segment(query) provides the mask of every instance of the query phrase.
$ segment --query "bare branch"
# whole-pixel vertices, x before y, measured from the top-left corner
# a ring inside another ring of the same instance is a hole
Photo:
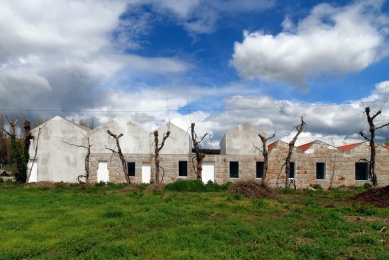
[[[107,130],[107,133],[114,138],[116,142],[116,146],[118,150],[117,152],[112,149],[106,147],[106,149],[111,150],[113,154],[117,153],[122,164],[122,167],[123,173],[125,177],[127,184],[130,184],[131,182],[130,178],[129,177],[126,172],[126,162],[122,153],[119,141],[119,138],[123,136],[123,134],[122,133],[118,135],[118,136],[114,134],[109,130]]]

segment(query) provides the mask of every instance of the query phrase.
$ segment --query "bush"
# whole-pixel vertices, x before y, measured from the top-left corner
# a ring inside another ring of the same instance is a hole
[[[220,185],[211,181],[208,181],[206,185],[200,180],[185,180],[179,179],[174,182],[166,185],[165,185],[164,189],[166,190],[173,191],[177,191],[184,192],[182,191],[191,192],[213,192],[226,191],[231,184],[232,183],[228,183]]]
[[[193,192],[198,192],[205,191],[205,188],[203,182],[200,180],[183,180],[179,179],[175,181],[175,182],[167,184],[164,188],[166,190],[173,191],[177,191],[184,192],[182,191]]]

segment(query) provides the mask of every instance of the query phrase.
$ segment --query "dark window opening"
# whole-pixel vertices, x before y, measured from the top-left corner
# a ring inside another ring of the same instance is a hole
[[[316,179],[325,179],[326,165],[326,164],[321,162],[317,162],[316,165]]]
[[[230,178],[239,178],[239,162],[230,162]]]
[[[290,171],[289,178],[295,178],[295,162],[290,162]]]
[[[368,163],[366,162],[356,162],[355,165],[355,179],[358,180],[368,180]]]
[[[187,177],[187,161],[179,161],[179,176]]]
[[[264,167],[264,162],[256,162],[256,178],[261,178],[263,177]]]
[[[127,172],[128,176],[135,176],[135,162],[127,162]]]

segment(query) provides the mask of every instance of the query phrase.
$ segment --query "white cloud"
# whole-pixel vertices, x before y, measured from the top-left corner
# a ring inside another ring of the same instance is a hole
[[[231,15],[242,12],[260,12],[275,6],[275,0],[259,0],[255,1],[249,0],[214,0],[210,1],[206,0],[150,0],[137,3],[150,4],[157,13],[164,14],[168,13],[170,15],[191,34],[208,34],[214,32],[217,26],[217,22],[220,16],[223,14]]]
[[[130,69],[153,74],[180,73],[190,68],[190,64],[174,58],[164,57],[143,57],[132,54],[122,53],[113,40],[113,33],[119,33],[120,44],[127,47],[136,45],[137,41],[136,35],[141,34],[143,29],[147,28],[148,18],[144,17],[137,23],[128,24],[118,18],[126,11],[126,6],[131,1],[112,0],[62,0],[52,1],[46,0],[38,1],[27,0],[23,1],[5,1],[0,8],[0,100],[1,108],[19,108],[79,110],[87,109],[101,103],[102,97],[95,91],[96,87],[103,85],[119,72]],[[129,34],[122,34],[127,27]]]
[[[307,78],[323,73],[330,74],[345,74],[362,70],[388,54],[387,41],[389,22],[388,16],[380,11],[382,1],[359,1],[353,4],[343,7],[334,7],[328,4],[321,4],[313,8],[309,16],[294,26],[288,16],[283,23],[284,31],[275,36],[266,34],[262,32],[244,32],[244,39],[242,43],[235,42],[233,58],[230,62],[237,70],[242,77],[248,79],[258,78],[266,82],[279,81],[285,81],[305,88]]]

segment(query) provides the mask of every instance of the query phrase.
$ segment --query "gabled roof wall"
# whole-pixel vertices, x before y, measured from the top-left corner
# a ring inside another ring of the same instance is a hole
[[[255,154],[256,150],[254,146],[261,148],[262,146],[262,142],[258,135],[260,132],[263,136],[267,137],[267,133],[255,126],[247,122],[242,124],[227,132],[223,138],[220,143],[220,154],[234,154],[238,155],[249,154]]]
[[[151,149],[150,136],[150,132],[147,131],[122,117],[119,116],[114,118],[106,123],[92,130],[90,135],[91,153],[110,153],[112,152],[104,147],[106,146],[111,149],[117,150],[116,146],[116,142],[114,138],[107,134],[107,130],[110,130],[113,134],[117,135],[123,134],[123,136],[119,138],[119,143],[123,154],[124,153],[149,154]]]
[[[169,131],[170,131],[170,136],[166,140],[164,146],[160,152],[160,154],[192,154],[192,143],[191,139],[190,134],[172,123],[168,122],[155,130],[158,131],[158,135],[159,143],[161,143],[163,139],[163,135]],[[152,149],[154,152],[154,136],[153,131],[150,136],[150,141],[152,145]]]
[[[37,181],[51,181],[58,182],[62,181],[67,182],[76,182],[77,176],[84,174],[84,159],[86,155],[86,149],[76,146],[87,145],[85,137],[90,130],[86,130],[80,126],[58,116],[56,116],[43,125],[33,129],[31,132],[36,138],[30,147],[29,153],[30,155],[30,159],[33,159],[35,155],[35,150],[39,128],[42,128],[38,146],[37,155],[38,172]]]

